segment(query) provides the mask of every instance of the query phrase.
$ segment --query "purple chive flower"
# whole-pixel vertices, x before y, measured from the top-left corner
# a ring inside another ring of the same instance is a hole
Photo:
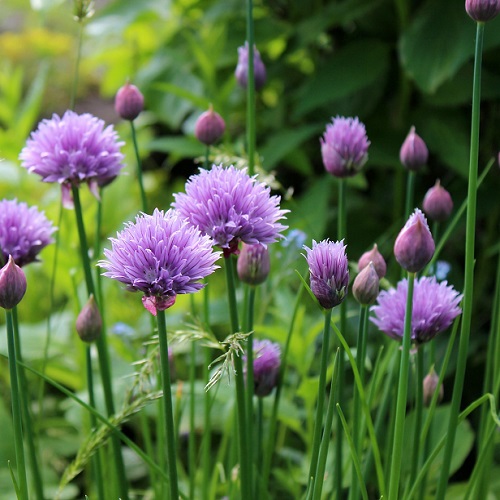
[[[219,267],[214,264],[220,256],[220,252],[213,252],[212,243],[209,237],[202,234],[175,210],[160,211],[156,208],[152,215],[143,214],[136,217],[136,221],[127,223],[125,229],[117,234],[117,238],[110,238],[112,249],[104,249],[106,259],[99,262],[99,266],[107,270],[103,275],[125,283],[129,291],[140,291],[144,293],[143,304],[148,311],[155,315],[157,310],[165,310],[175,303],[176,295],[196,292],[205,286],[199,281],[215,271]]]
[[[412,126],[407,136],[400,149],[400,161],[405,168],[411,171],[417,171],[426,165],[428,158],[428,150],[426,145],[422,138],[415,132],[415,127]]]
[[[141,113],[144,108],[144,96],[136,86],[127,82],[126,84],[119,89],[115,97],[115,111],[122,119],[132,121]]]
[[[0,270],[0,307],[9,310],[13,308],[20,303],[26,292],[27,288],[27,282],[24,272],[15,262],[11,254],[7,262]]]
[[[318,300],[321,306],[327,309],[330,309],[340,304],[344,299],[347,294],[349,279],[348,261],[345,251],[346,247],[343,241],[336,242],[332,242],[327,239],[318,243],[313,240],[311,249],[305,246],[306,254],[306,259],[309,267],[310,275],[310,284],[311,290]]]
[[[462,297],[452,286],[448,286],[446,281],[438,283],[434,277],[423,277],[415,280],[413,301],[411,338],[415,343],[420,344],[429,341],[439,333],[447,329],[453,321],[461,312],[459,305]],[[403,339],[405,314],[408,288],[408,280],[404,279],[397,284],[397,288],[380,292],[377,302],[371,309],[375,315],[369,319],[383,332],[394,339],[399,340]]]
[[[465,0],[465,8],[467,13],[471,18],[477,22],[486,22],[496,17],[500,11],[500,0]]]
[[[14,200],[0,200],[0,266],[7,262],[9,255],[12,255],[17,265],[21,267],[36,260],[39,252],[46,246],[54,241],[51,236],[55,229],[43,212],[38,211],[37,207],[30,207],[25,203]]]
[[[30,172],[40,175],[43,182],[56,182],[61,184],[65,205],[69,206],[71,187],[87,182],[93,195],[98,196],[98,187],[106,185],[115,178],[123,167],[122,161],[124,157],[120,150],[124,142],[119,142],[117,134],[110,124],[107,128],[103,121],[87,113],[79,115],[71,111],[66,111],[62,118],[55,114],[52,118],[43,120],[36,131],[32,133],[20,155],[21,164]]]
[[[201,114],[198,118],[195,124],[195,135],[198,140],[204,144],[211,145],[221,138],[225,130],[225,123],[222,117],[214,111],[212,105],[210,105],[209,110]]]
[[[453,209],[453,202],[450,193],[440,185],[439,178],[433,187],[428,190],[424,198],[422,207],[425,213],[433,220],[442,222],[448,219]]]
[[[415,209],[415,212],[411,215],[395,241],[394,252],[397,261],[405,271],[415,273],[421,271],[424,267],[431,259],[435,250],[435,244],[424,215],[419,209]]]
[[[254,340],[253,345],[253,359],[254,389],[255,396],[264,397],[269,395],[277,384],[281,362],[281,350],[279,344],[266,340]],[[246,368],[246,356],[244,356],[245,366]]]
[[[245,42],[245,45],[238,48],[238,61],[235,73],[236,78],[241,87],[246,88],[248,80],[248,65],[249,49],[248,42]],[[265,84],[266,78],[266,69],[259,52],[254,44],[254,71],[255,87],[258,91]]]
[[[367,137],[364,124],[357,118],[346,118],[338,116],[332,119],[332,123],[327,125],[326,130],[323,136],[320,140],[322,157],[325,168],[330,174],[341,178],[353,176],[361,170],[368,158],[368,149],[370,142]]]
[[[279,222],[287,211],[279,208],[280,196],[270,196],[270,188],[264,184],[257,182],[256,177],[250,177],[245,170],[240,170],[232,166],[226,167],[214,165],[211,170],[200,169],[200,173],[190,177],[186,184],[186,193],[174,193],[175,201],[172,205],[204,234],[209,235],[215,244],[222,248],[225,256],[237,252],[238,244],[240,240],[248,244],[256,244],[267,245],[282,237],[281,233],[286,227]]]

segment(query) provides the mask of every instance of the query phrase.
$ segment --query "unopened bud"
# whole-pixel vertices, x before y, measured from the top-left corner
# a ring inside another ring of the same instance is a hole
[[[379,251],[377,244],[374,244],[372,250],[365,252],[360,258],[358,262],[358,272],[361,272],[372,261],[378,276],[380,280],[386,275],[387,267],[385,260]]]
[[[439,380],[440,379],[432,367],[431,370],[426,376],[423,381],[423,400],[424,406],[429,407],[431,403],[433,396],[436,391]],[[442,383],[439,388],[438,402],[442,401],[444,394],[444,389]]]
[[[356,277],[353,283],[352,290],[355,299],[362,305],[369,305],[375,302],[379,293],[379,277],[372,261],[367,266],[362,269]]]
[[[198,140],[204,144],[211,145],[221,138],[225,130],[225,123],[222,117],[214,111],[212,105],[210,105],[209,110],[201,114],[197,120],[195,126],[195,135]]]
[[[123,119],[131,121],[135,119],[141,113],[144,108],[144,97],[137,87],[127,82],[124,86],[119,89],[115,98],[115,109],[118,115]]]
[[[426,145],[422,138],[415,132],[415,127],[412,126],[400,150],[400,160],[405,168],[411,171],[417,171],[426,165],[428,158],[428,150]]]
[[[78,334],[82,341],[90,343],[96,340],[100,337],[102,329],[102,318],[97,304],[92,294],[84,307],[83,307],[78,316],[76,322],[76,329]]]
[[[429,189],[426,194],[423,201],[423,210],[431,219],[440,222],[442,222],[448,219],[453,209],[453,202],[450,193],[440,185],[440,181],[437,179],[435,186]]]
[[[246,88],[248,81],[248,69],[249,47],[247,41],[244,46],[238,48],[238,61],[235,73],[236,78],[241,87]],[[264,84],[266,80],[266,69],[259,52],[254,45],[253,51],[254,71],[255,89],[260,89]]]
[[[22,269],[15,264],[13,257],[10,254],[8,262],[3,268],[0,269],[0,307],[9,310],[19,304],[25,294],[27,287],[27,283],[25,275]]]
[[[500,1],[496,0],[465,0],[465,8],[467,13],[471,18],[477,22],[486,22],[496,17],[500,11]]]
[[[242,247],[239,256],[238,255],[237,267],[238,276],[242,282],[252,285],[257,285],[263,283],[266,279],[270,270],[270,260],[268,248],[260,244],[252,245],[242,243]]]

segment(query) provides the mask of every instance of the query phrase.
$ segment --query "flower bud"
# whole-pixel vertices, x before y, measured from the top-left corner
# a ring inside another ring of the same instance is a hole
[[[400,160],[405,168],[411,171],[417,171],[426,165],[428,158],[428,150],[426,145],[422,138],[415,132],[415,127],[412,126],[400,150]]]
[[[266,279],[270,270],[270,261],[268,248],[260,244],[253,245],[242,243],[242,245],[237,263],[237,272],[240,280],[245,283],[252,285],[257,285],[263,283]]]
[[[410,217],[396,239],[394,247],[394,252],[397,262],[407,271],[414,273],[422,270],[427,263],[431,260],[435,250],[435,244],[430,231],[425,217],[419,209],[415,209],[415,211]]]
[[[486,22],[496,17],[500,11],[500,0],[465,0],[465,8],[467,13],[471,18],[477,22]]]
[[[270,394],[277,384],[281,362],[280,358],[281,352],[279,344],[266,340],[255,340],[253,343],[253,359],[254,391],[255,395],[259,397],[264,397]],[[246,355],[245,357],[245,368],[246,366]]]
[[[137,87],[127,82],[127,83],[118,90],[115,99],[115,109],[118,115],[123,119],[131,121],[135,119],[141,113],[144,108],[144,97]]]
[[[213,144],[221,138],[225,130],[225,123],[222,117],[214,111],[212,105],[210,105],[209,110],[201,114],[197,120],[195,126],[195,135],[198,140],[204,144],[209,145]]]
[[[79,314],[76,321],[76,329],[78,334],[82,341],[90,343],[96,340],[100,337],[102,329],[102,318],[98,307],[93,295],[91,295],[86,304],[82,309]]]
[[[432,367],[430,371],[426,376],[423,381],[423,400],[424,406],[429,407],[435,392],[436,392],[438,381],[439,383],[439,377]],[[444,394],[444,389],[441,383],[439,390],[438,402],[442,401]]]
[[[246,88],[248,80],[248,67],[249,47],[247,41],[244,46],[238,48],[238,61],[235,73],[236,78],[241,87]],[[254,70],[255,88],[258,90],[263,86],[266,80],[266,69],[261,59],[260,53],[254,45]]]
[[[25,294],[27,287],[27,283],[25,275],[22,269],[15,264],[13,257],[10,254],[8,262],[3,268],[0,269],[0,307],[9,310],[19,304]]]
[[[372,261],[378,276],[381,280],[386,274],[387,268],[385,260],[379,251],[377,244],[374,244],[372,250],[365,252],[360,258],[358,262],[358,272],[360,272]]]
[[[440,185],[440,181],[437,180],[434,187],[429,189],[426,194],[423,201],[423,210],[431,219],[440,222],[442,222],[449,218],[453,209],[453,202],[449,192]]]
[[[352,291],[355,298],[361,305],[372,305],[376,300],[379,293],[379,277],[372,261],[361,270],[353,282]]]

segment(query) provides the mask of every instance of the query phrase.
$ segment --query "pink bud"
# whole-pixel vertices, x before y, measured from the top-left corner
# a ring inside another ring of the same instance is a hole
[[[237,267],[238,276],[242,282],[252,285],[257,285],[263,283],[266,279],[270,270],[270,261],[268,248],[260,244],[252,245],[242,243],[242,247],[239,256],[238,255]]]
[[[465,8],[467,13],[471,18],[477,22],[486,22],[496,17],[500,11],[500,0],[465,0]]]
[[[131,121],[135,119],[141,112],[144,108],[144,97],[137,87],[127,82],[124,86],[119,89],[115,98],[115,109],[118,115],[123,119]]]
[[[15,307],[22,299],[25,294],[27,287],[27,283],[25,275],[22,269],[15,264],[13,257],[10,254],[8,262],[3,268],[0,269],[0,307],[9,310]]]
[[[100,312],[93,295],[92,294],[84,307],[83,307],[78,316],[76,322],[76,329],[78,334],[82,341],[87,342],[92,342],[96,340],[100,337],[102,329],[102,320]]]
[[[417,171],[426,165],[428,158],[428,150],[426,145],[422,138],[415,132],[415,127],[412,126],[400,150],[400,160],[405,168],[411,171]]]
[[[209,110],[201,114],[197,120],[195,126],[195,135],[198,140],[204,144],[209,145],[213,144],[221,138],[225,130],[225,123],[222,117],[214,111],[212,106],[210,104]]]
[[[423,398],[424,406],[429,407],[431,403],[433,396],[436,391],[439,378],[432,367],[428,375],[424,378],[423,383]],[[444,389],[441,383],[439,390],[438,403],[442,400],[444,396]]]
[[[372,261],[361,270],[353,282],[352,291],[355,298],[361,305],[369,305],[375,302],[379,293],[379,277]]]
[[[378,276],[381,280],[386,274],[387,268],[386,263],[383,257],[379,251],[377,244],[374,244],[372,250],[365,252],[360,258],[358,262],[358,272],[360,272],[372,261]]]
[[[440,222],[444,221],[449,218],[453,209],[453,202],[449,192],[440,185],[440,181],[437,179],[435,186],[429,189],[426,194],[423,201],[423,210],[433,220]]]

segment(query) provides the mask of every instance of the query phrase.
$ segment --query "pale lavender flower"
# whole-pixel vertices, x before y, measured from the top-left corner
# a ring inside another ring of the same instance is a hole
[[[248,42],[245,42],[245,45],[238,48],[238,62],[235,71],[235,75],[238,82],[243,88],[247,88],[248,78],[248,67],[249,49]],[[254,70],[255,88],[258,90],[263,86],[266,80],[266,69],[259,52],[254,44]]]
[[[219,268],[215,264],[221,253],[213,251],[211,238],[203,235],[175,210],[160,211],[156,208],[152,215],[143,214],[136,217],[136,221],[127,223],[125,229],[117,234],[117,238],[110,238],[112,249],[104,249],[106,260],[101,260],[98,265],[108,270],[103,275],[117,280],[127,285],[129,291],[140,291],[144,293],[143,304],[148,311],[155,315],[157,310],[164,310],[173,305],[177,294],[193,293],[201,289],[206,285],[198,282]]]
[[[251,177],[244,171],[231,166],[227,168],[214,165],[211,170],[200,169],[200,173],[190,177],[186,184],[186,192],[174,194],[175,200],[173,206],[204,234],[210,235],[215,245],[222,247],[225,256],[237,252],[239,240],[249,244],[258,244],[267,245],[282,237],[281,233],[286,227],[279,222],[287,211],[279,208],[280,196],[270,196],[270,188],[264,184],[257,182],[256,177]]]
[[[43,212],[38,211],[37,207],[29,207],[26,203],[17,201],[18,200],[0,200],[0,266],[7,262],[9,255],[12,255],[17,265],[21,267],[36,260],[39,253],[44,247],[53,242],[51,235],[56,230]]]
[[[442,331],[446,330],[461,312],[459,305],[462,297],[456,290],[445,281],[438,283],[434,277],[422,277],[414,282],[412,317],[411,338],[417,345],[429,341]],[[371,309],[376,315],[370,319],[382,332],[399,341],[403,338],[408,285],[408,280],[404,279],[397,284],[397,288],[381,292],[378,297],[377,302]]]
[[[122,161],[124,157],[120,150],[124,142],[119,142],[117,134],[111,125],[105,127],[104,121],[86,113],[79,115],[71,111],[66,111],[62,118],[55,113],[51,119],[42,120],[36,131],[32,133],[20,155],[21,164],[30,172],[40,175],[43,182],[56,182],[62,185],[63,199],[67,205],[72,186],[78,186],[86,182],[94,195],[98,198],[98,187],[106,185],[115,178],[123,167]]]
[[[349,281],[349,277],[348,262],[345,250],[346,248],[343,241],[332,242],[327,239],[318,243],[313,240],[311,249],[305,246],[306,254],[306,259],[309,267],[310,275],[310,286],[313,293],[324,308],[330,309],[340,304],[344,299],[347,294]]]
[[[270,394],[277,384],[281,362],[281,350],[279,344],[266,340],[254,340],[253,345],[253,362],[254,392],[257,397],[264,397]],[[244,356],[245,366],[246,369],[246,356]]]
[[[493,19],[499,14],[500,10],[500,0],[465,0],[465,8],[467,13],[471,18],[477,22],[486,22]]]
[[[326,130],[323,136],[320,140],[322,157],[325,168],[330,174],[340,178],[353,176],[361,170],[368,158],[368,149],[370,142],[367,137],[364,124],[360,122],[358,118],[347,118],[338,116],[332,120],[332,123],[327,125]]]

